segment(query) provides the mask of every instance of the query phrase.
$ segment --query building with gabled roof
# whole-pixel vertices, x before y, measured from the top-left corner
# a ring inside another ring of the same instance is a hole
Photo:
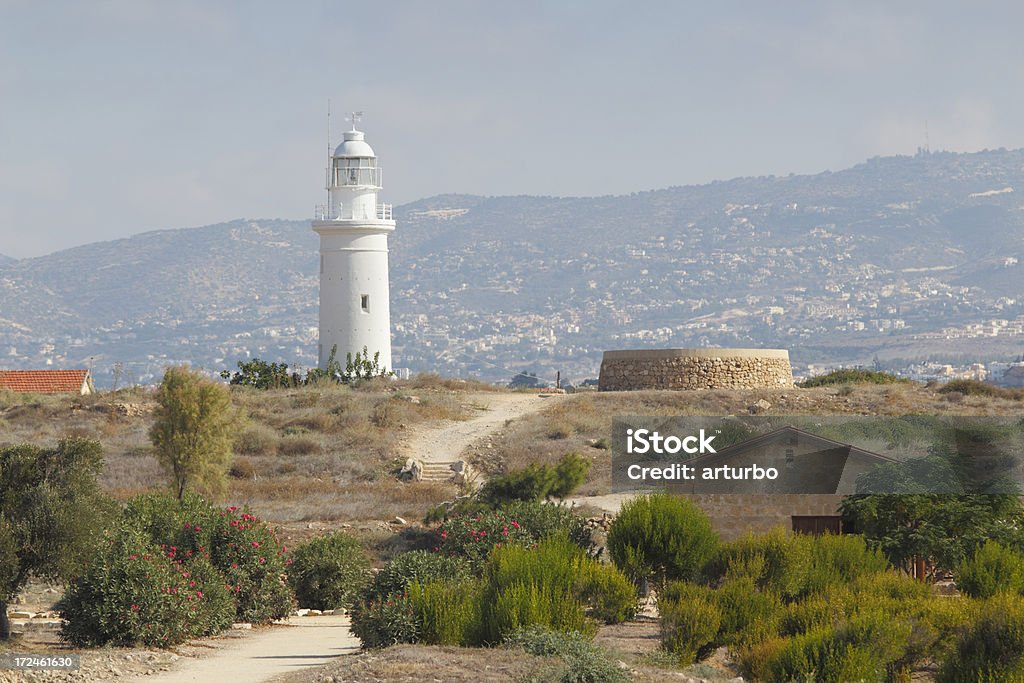
[[[0,389],[19,393],[66,394],[88,395],[95,392],[91,372],[86,369],[77,369],[73,370],[0,370]]]
[[[788,425],[711,453],[686,460],[686,464],[700,468],[715,467],[742,468],[756,464],[764,468],[772,467],[782,474],[777,483],[742,481],[700,482],[699,487],[680,481],[669,487],[672,492],[685,495],[698,504],[711,519],[713,527],[725,538],[735,538],[749,531],[761,533],[777,526],[805,533],[839,533],[843,531],[839,505],[845,496],[856,492],[856,478],[876,466],[897,462],[895,459]]]

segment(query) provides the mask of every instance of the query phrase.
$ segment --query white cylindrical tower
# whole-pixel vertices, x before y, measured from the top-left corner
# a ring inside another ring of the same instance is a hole
[[[354,354],[366,348],[370,357],[379,352],[379,365],[392,371],[389,294],[388,236],[395,228],[391,205],[379,203],[377,195],[382,188],[380,168],[373,150],[364,140],[364,133],[355,129],[356,116],[353,116],[353,129],[344,133],[344,140],[334,151],[327,173],[328,205],[319,208],[311,227],[320,238],[319,367],[325,369],[332,347],[337,345],[336,358],[344,368],[347,354]]]

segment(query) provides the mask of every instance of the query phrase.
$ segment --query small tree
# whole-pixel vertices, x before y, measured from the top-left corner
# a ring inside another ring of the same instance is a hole
[[[160,462],[172,477],[177,497],[181,499],[188,485],[194,485],[214,494],[222,492],[230,459],[235,426],[235,414],[231,406],[230,393],[226,387],[184,366],[168,367],[157,395],[158,406],[150,436]]]
[[[304,380],[306,384],[313,384],[323,379],[328,379],[345,384],[353,384],[366,379],[385,378],[395,374],[380,364],[380,351],[375,352],[371,358],[368,348],[364,346],[361,352],[357,351],[354,355],[350,352],[346,354],[346,364],[344,369],[336,358],[338,349],[336,343],[331,349],[324,369],[316,368],[309,370]]]
[[[357,351],[353,357],[352,353],[346,353],[346,368],[340,380],[347,385],[361,380],[390,377],[395,373],[380,365],[380,351],[375,352],[371,359],[368,349],[364,346],[361,353]]]
[[[258,358],[254,358],[248,361],[238,361],[237,365],[239,370],[232,374],[229,370],[224,370],[219,373],[222,378],[228,380],[231,385],[250,386],[259,389],[273,389],[294,386],[301,383],[301,378],[298,373],[288,373],[288,363],[269,363]]]
[[[81,439],[64,439],[54,449],[42,449],[28,444],[0,449],[0,640],[9,638],[10,631],[6,613],[7,604],[33,575],[53,579],[65,579],[77,574],[113,512],[114,504],[100,492],[96,479],[102,468],[101,448],[97,442]]]

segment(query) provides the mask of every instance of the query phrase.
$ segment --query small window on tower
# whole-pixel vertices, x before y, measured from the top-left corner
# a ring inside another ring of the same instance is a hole
[[[365,295],[361,295],[361,308],[363,312],[369,312],[369,295],[363,294]]]

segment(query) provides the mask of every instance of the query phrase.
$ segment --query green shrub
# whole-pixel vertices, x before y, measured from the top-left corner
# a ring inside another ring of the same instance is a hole
[[[516,581],[498,590],[492,588],[484,595],[482,643],[497,643],[513,631],[532,626],[537,626],[556,631],[580,631],[592,635],[597,631],[594,624],[586,619],[584,606],[572,597],[571,591],[564,586],[542,583]]]
[[[590,535],[584,521],[565,506],[556,504],[525,501],[516,501],[494,510],[482,511],[478,514],[452,517],[441,524],[436,531],[438,536],[436,550],[443,555],[466,557],[474,567],[481,567],[493,548],[509,545],[531,545],[545,538],[556,536],[569,539],[582,547],[588,547]]]
[[[739,645],[754,643],[776,635],[784,612],[780,599],[774,594],[758,590],[753,580],[749,578],[738,578],[728,580],[713,593],[713,601],[721,616],[721,627],[718,638],[722,644]]]
[[[811,537],[788,533],[779,527],[763,535],[753,535],[752,533],[723,545],[714,561],[709,563],[706,573],[711,580],[716,581],[725,578],[740,578],[747,576],[753,579],[759,588],[772,591],[788,599],[803,594],[812,559],[810,549]]]
[[[770,672],[767,680],[792,681],[814,680],[824,683],[845,683],[849,681],[873,681],[898,680],[907,673],[900,662],[909,647],[911,628],[908,623],[894,619],[892,615],[879,611],[859,613],[837,627],[821,626],[788,639],[780,647],[773,646],[770,653],[758,662],[758,666],[767,668]]]
[[[288,573],[288,579],[294,590],[300,606],[321,610],[343,608],[349,608],[365,590],[370,580],[370,562],[358,540],[344,532],[336,532],[321,537],[299,547],[294,553]]]
[[[845,613],[846,602],[831,593],[827,598],[821,595],[809,596],[801,600],[789,603],[779,617],[778,633],[782,636],[792,636],[806,633],[812,630],[830,625]]]
[[[664,494],[654,494],[636,497],[624,503],[608,534],[607,546],[613,562],[637,583],[652,579],[660,585],[674,579],[694,579],[698,577],[709,560],[714,557],[718,546],[718,538],[712,529],[709,519],[695,504],[685,499]]]
[[[257,623],[265,623],[288,616],[292,606],[292,590],[281,578],[291,562],[273,530],[254,516],[234,506],[223,510],[216,510],[200,497],[186,491],[180,501],[168,494],[146,494],[134,498],[127,503],[123,515],[123,525],[139,530],[146,535],[172,559],[177,561],[188,560],[193,557],[205,557],[217,569],[237,600],[236,620]]]
[[[540,543],[534,548],[507,546],[495,549],[489,560],[484,576],[482,637],[484,642],[497,643],[516,630],[532,626],[540,626],[549,630],[594,632],[594,624],[585,617],[588,606],[605,613],[615,613],[621,603],[621,580],[594,582],[593,577],[600,574],[595,561],[566,539],[551,538]],[[594,591],[604,583],[612,587],[613,594],[607,595]]]
[[[400,553],[375,575],[370,591],[372,597],[385,598],[391,594],[407,592],[413,581],[424,585],[435,581],[445,581],[460,582],[470,578],[472,573],[469,563],[465,558],[457,556],[449,556],[421,550]]]
[[[937,677],[938,683],[957,683],[964,681],[991,683],[1024,680],[1024,600],[1019,596],[1007,594],[998,594],[982,605],[979,615],[957,641],[955,649],[943,663]]]
[[[673,582],[658,597],[658,608],[660,616],[660,641],[662,649],[674,655],[679,666],[686,666],[707,657],[717,647],[721,621],[721,613],[711,597],[711,591],[685,582]]]
[[[984,545],[980,546],[971,558],[961,562],[955,571],[956,584],[960,591],[974,598],[989,598],[1000,592],[1024,593],[1024,556],[993,541],[987,541]]]
[[[876,574],[888,568],[888,562],[879,550],[869,548],[862,537],[854,535],[830,535],[816,536],[792,534],[778,528],[759,536],[751,534],[724,545],[716,559],[708,565],[707,574],[710,579],[750,577],[762,589],[777,593],[788,601],[822,591],[832,585],[849,583],[860,577]]]
[[[638,605],[638,597],[635,585],[619,570],[611,565],[585,560],[579,570],[576,591],[580,598],[588,607],[588,615],[606,624],[621,623],[633,618],[636,614]]]
[[[964,395],[995,397],[1016,400],[1022,399],[1022,392],[1018,390],[1000,387],[977,380],[965,379],[951,380],[938,389],[939,393],[947,394],[956,393]]]
[[[423,643],[442,645],[461,645],[480,641],[481,611],[479,600],[480,587],[477,581],[470,580],[459,583],[443,581],[433,581],[422,585],[414,581],[409,590],[409,598],[420,629],[420,638]]]
[[[818,536],[800,536],[810,547],[811,561],[806,580],[801,593],[805,595],[819,591],[831,585],[849,583],[864,577],[869,577],[885,573],[890,564],[879,548],[870,548],[863,537],[859,535],[838,535],[827,534]],[[898,576],[889,572],[888,576]]]
[[[172,647],[192,637],[216,633],[230,625],[235,613],[235,605],[216,571],[201,557],[185,562],[175,561],[137,530],[126,528],[109,535],[95,554],[84,573],[71,582],[58,606],[65,623],[60,637],[76,646],[96,646],[103,645]]]
[[[515,470],[491,479],[484,485],[478,495],[479,499],[494,506],[513,501],[539,501],[550,497],[563,498],[568,495],[584,481],[591,463],[575,452],[563,455],[556,466],[534,463],[522,469]]]
[[[743,676],[748,679],[756,681],[768,681],[773,680],[773,668],[780,656],[782,649],[786,647],[789,641],[785,638],[775,637],[751,645],[737,651],[737,662]]]
[[[798,385],[803,388],[809,388],[845,384],[880,384],[909,383],[910,380],[883,372],[860,369],[840,369],[821,375],[809,378]]]
[[[280,543],[275,531],[250,513],[233,506],[221,512],[215,522],[210,542],[210,561],[219,570],[238,601],[237,620],[254,623],[266,623],[289,616],[293,605],[293,593],[283,578],[292,560],[286,557],[287,548]]]
[[[930,584],[918,580],[908,575],[894,571],[885,571],[877,573],[858,577],[847,585],[859,601],[863,601],[867,595],[899,601],[915,602],[928,600],[933,596]]]
[[[388,597],[357,603],[351,611],[351,631],[359,638],[364,649],[382,648],[401,643],[416,643],[420,636],[420,625],[408,594],[395,594]]]
[[[621,683],[627,680],[624,673],[603,649],[593,644],[582,632],[554,632],[534,627],[513,632],[505,642],[508,647],[522,648],[528,654],[544,657],[557,657],[565,661],[565,667],[553,678],[559,683]]]
[[[180,500],[166,492],[142,494],[131,499],[126,503],[122,515],[122,524],[138,529],[156,544],[174,552],[176,558],[187,558],[203,554],[208,555],[214,530],[220,517],[219,511],[197,494],[187,490]]]

